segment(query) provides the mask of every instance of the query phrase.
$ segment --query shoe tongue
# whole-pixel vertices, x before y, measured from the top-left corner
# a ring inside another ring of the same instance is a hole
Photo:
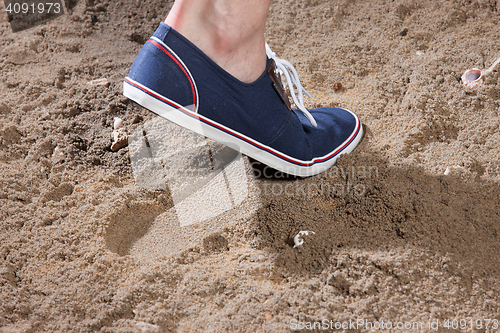
[[[268,68],[267,72],[273,82],[273,86],[275,89],[280,98],[283,102],[288,108],[290,110],[291,110],[291,106],[288,95],[286,93],[283,87],[281,80],[277,75],[276,70],[276,64],[274,60],[275,59],[272,59]]]

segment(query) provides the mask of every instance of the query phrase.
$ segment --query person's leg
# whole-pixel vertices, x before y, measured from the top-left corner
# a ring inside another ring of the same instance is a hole
[[[229,73],[241,81],[249,83],[260,77],[266,68],[266,57],[264,31],[268,12],[271,0],[254,0],[250,1],[228,0],[176,0],[165,22],[180,33],[194,44],[215,62]]]
[[[176,0],[172,9],[165,22],[161,22],[157,29],[138,54],[124,82],[124,95],[159,115],[185,128],[224,144],[280,171],[299,176],[311,176],[330,168],[340,155],[351,152],[360,141],[363,133],[360,120],[353,112],[339,108],[319,108],[307,110],[303,104],[301,96],[306,93],[292,64],[274,54],[265,44],[264,35],[265,24],[271,0]],[[282,81],[283,75],[297,109],[292,109]]]

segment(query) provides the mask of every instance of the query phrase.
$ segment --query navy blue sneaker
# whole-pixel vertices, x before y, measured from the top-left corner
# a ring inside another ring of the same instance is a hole
[[[341,154],[350,153],[362,138],[362,126],[357,116],[350,111],[340,108],[320,108],[308,110],[303,106],[303,94],[309,95],[301,85],[296,72],[292,65],[276,56],[267,46],[267,69],[254,83],[243,83],[225,71],[193,44],[168,25],[162,22],[154,34],[145,44],[135,60],[124,82],[124,95],[157,114],[181,126],[224,144],[280,171],[297,176],[311,176],[331,168]],[[285,76],[289,89],[297,109],[292,109],[280,74]]]

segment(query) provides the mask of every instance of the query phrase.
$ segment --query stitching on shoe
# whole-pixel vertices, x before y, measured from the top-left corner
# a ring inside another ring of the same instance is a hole
[[[147,41],[154,45],[161,50],[169,57],[169,60],[172,60],[176,66],[176,68],[180,68],[183,73],[186,77],[191,88],[191,92],[193,96],[193,112],[198,113],[199,103],[199,95],[197,86],[194,78],[191,72],[187,66],[173,50],[158,38],[153,36]],[[163,44],[163,45],[157,43],[159,42]]]
[[[286,119],[282,124],[278,130],[276,135],[269,140],[266,144],[266,145],[270,145],[271,144],[279,138],[284,131],[287,126],[288,128],[288,124],[290,123],[291,114],[288,114],[288,116]]]
[[[327,131],[340,128],[340,127],[337,122],[336,122],[331,125],[332,126],[326,127],[325,128],[326,132]],[[317,138],[315,137],[321,136],[321,133],[318,131],[315,132],[310,134],[312,138]],[[353,114],[350,115],[354,118],[356,124],[358,117]],[[356,129],[356,125],[354,125],[354,127],[351,132],[352,134]],[[333,109],[332,107],[332,112],[337,112]],[[346,112],[348,111],[343,111]]]

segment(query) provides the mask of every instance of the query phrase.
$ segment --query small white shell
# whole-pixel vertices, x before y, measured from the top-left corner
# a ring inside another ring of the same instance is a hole
[[[136,323],[136,327],[140,329],[141,331],[141,333],[158,333],[162,330],[161,329],[159,326],[151,324],[144,322],[140,321]]]
[[[472,89],[476,89],[480,87],[481,87],[483,81],[482,77],[483,75],[482,71],[476,68],[475,68],[468,70],[463,74],[461,78],[462,80],[462,84],[466,87],[468,87]]]
[[[455,176],[462,174],[466,172],[466,170],[464,167],[457,165],[453,165],[455,166],[448,166],[445,171],[443,175],[450,176],[448,175]]]
[[[114,129],[116,130],[122,127],[123,127],[124,123],[122,119],[117,117],[115,117],[114,120]]]
[[[111,146],[111,151],[115,152],[124,147],[128,145],[128,134],[123,127],[118,129],[113,131],[113,142]]]
[[[304,243],[304,240],[299,237],[303,235],[315,234],[315,232],[311,231],[300,231],[294,238],[294,248],[300,246]]]
[[[102,79],[98,79],[90,81],[87,84],[94,86],[101,86],[108,87],[110,83],[109,82],[106,78],[100,78]]]
[[[52,158],[55,163],[56,163],[61,160],[64,159],[64,154],[58,146],[56,146],[53,151]]]

